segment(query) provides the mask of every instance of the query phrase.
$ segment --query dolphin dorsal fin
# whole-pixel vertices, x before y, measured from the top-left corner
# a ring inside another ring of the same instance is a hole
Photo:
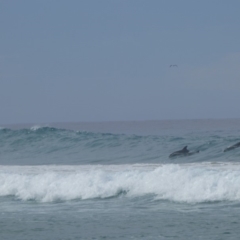
[[[187,146],[185,146],[182,150],[184,151],[188,151]]]

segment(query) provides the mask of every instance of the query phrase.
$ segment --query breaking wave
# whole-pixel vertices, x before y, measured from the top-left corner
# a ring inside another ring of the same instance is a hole
[[[130,198],[139,197],[143,197],[150,194],[153,195],[155,200],[165,200],[177,202],[196,203],[220,201],[235,201],[240,202],[240,164],[207,163],[195,164],[140,164],[118,165],[103,165],[61,166],[0,166],[0,197],[12,196],[23,201],[33,200],[39,202],[50,202],[75,200],[94,199],[116,197],[124,193],[124,197]]]

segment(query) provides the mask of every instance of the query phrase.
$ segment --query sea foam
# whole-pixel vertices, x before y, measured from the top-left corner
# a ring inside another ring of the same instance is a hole
[[[0,196],[12,196],[23,201],[32,200],[40,202],[69,201],[67,200],[117,197],[120,193],[124,193],[128,198],[141,197],[150,194],[154,195],[156,200],[160,199],[181,202],[196,203],[218,201],[240,201],[240,165],[226,164],[181,164],[151,165],[147,164],[129,165],[88,166],[90,165],[75,166],[0,166]]]

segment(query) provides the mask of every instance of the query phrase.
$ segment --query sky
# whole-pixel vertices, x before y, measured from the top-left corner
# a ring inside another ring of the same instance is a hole
[[[0,124],[100,121],[123,121],[181,119],[240,118],[240,13],[240,0],[227,1],[219,0],[168,0],[64,0],[0,0]]]

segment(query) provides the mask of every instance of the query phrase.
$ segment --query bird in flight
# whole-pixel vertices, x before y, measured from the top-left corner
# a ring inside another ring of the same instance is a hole
[[[178,67],[176,64],[175,65],[171,65],[168,67]]]

